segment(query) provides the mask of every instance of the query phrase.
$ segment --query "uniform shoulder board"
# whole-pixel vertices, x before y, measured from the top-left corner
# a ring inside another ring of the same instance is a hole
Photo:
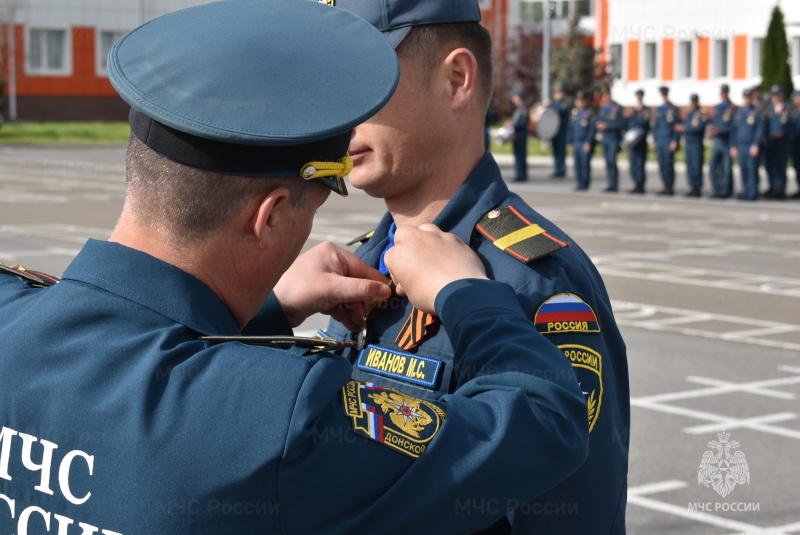
[[[524,263],[529,264],[569,245],[553,237],[538,225],[533,224],[529,221],[512,206],[503,206],[494,209],[485,214],[475,227],[486,239],[491,240],[496,247]]]
[[[345,244],[348,246],[353,245],[357,243],[364,243],[370,239],[373,235],[374,233],[374,229],[368,232],[357,237],[350,241]]]
[[[12,275],[28,283],[31,287],[44,288],[51,286],[59,282],[60,279],[46,274],[28,269],[21,265],[7,266],[0,262],[0,274],[5,274]]]

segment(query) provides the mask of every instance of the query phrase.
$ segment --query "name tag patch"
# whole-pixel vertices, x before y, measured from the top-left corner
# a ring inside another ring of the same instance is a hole
[[[596,315],[590,306],[576,295],[569,293],[563,293],[552,296],[542,304],[535,315],[534,322],[537,329],[540,333],[547,334],[575,332],[595,333],[600,331]]]
[[[383,388],[372,383],[350,381],[342,389],[342,394],[345,414],[352,419],[353,428],[355,432],[403,453],[413,458],[419,457],[438,432],[446,415],[445,411],[436,405],[421,399],[410,396],[391,388]]]
[[[437,382],[443,362],[434,359],[387,349],[372,345],[370,345],[363,349],[356,363],[357,367],[361,370],[401,381],[411,384],[434,388]]]

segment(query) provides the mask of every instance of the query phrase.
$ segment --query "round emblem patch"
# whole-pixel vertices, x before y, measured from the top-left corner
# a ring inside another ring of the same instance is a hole
[[[583,393],[586,398],[588,415],[589,431],[592,431],[599,417],[603,398],[602,363],[602,356],[594,350],[585,346],[573,344],[567,344],[558,346],[569,360]]]

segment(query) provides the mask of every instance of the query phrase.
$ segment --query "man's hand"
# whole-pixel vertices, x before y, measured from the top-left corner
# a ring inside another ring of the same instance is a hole
[[[428,313],[435,314],[434,304],[436,296],[449,283],[463,279],[487,279],[485,268],[475,253],[455,235],[441,231],[434,224],[424,224],[419,227],[410,226],[398,227],[395,236],[395,245],[386,253],[385,261],[397,286],[399,295],[407,295],[410,301],[419,309]]]
[[[752,144],[749,150],[750,157],[754,158],[758,157],[759,153],[759,146],[754,144],[753,146]]]
[[[370,267],[354,254],[338,247],[329,242],[325,242],[311,249],[299,257],[282,277],[273,290],[290,325],[296,327],[312,314],[320,312],[331,316],[352,331],[358,330],[366,308],[372,303],[388,299],[392,293],[384,276],[377,270]]]
[[[669,148],[670,152],[675,152],[677,149],[678,145],[677,141],[671,141],[669,145]]]

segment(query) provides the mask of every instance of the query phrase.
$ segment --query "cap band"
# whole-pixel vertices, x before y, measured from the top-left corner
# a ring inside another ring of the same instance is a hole
[[[338,162],[347,152],[351,135],[351,130],[330,138],[298,145],[273,146],[232,144],[200,137],[185,133],[160,123],[131,108],[129,119],[132,132],[137,138],[154,151],[172,160],[185,165],[225,174],[245,176],[278,177],[295,177],[300,175],[301,168],[310,161],[327,161]]]

